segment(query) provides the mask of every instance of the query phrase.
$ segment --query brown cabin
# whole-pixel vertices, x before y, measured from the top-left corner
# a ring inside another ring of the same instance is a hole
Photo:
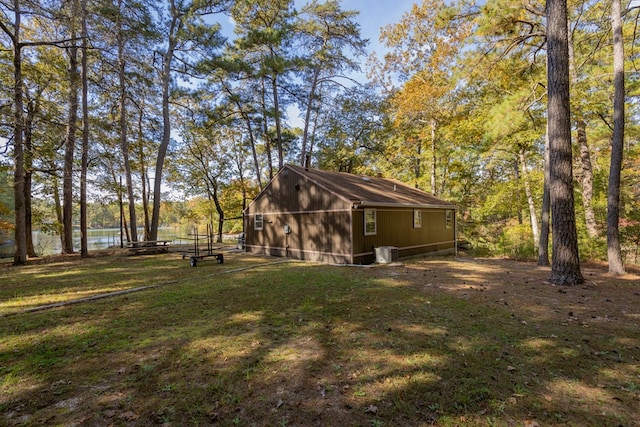
[[[285,165],[244,211],[245,248],[247,252],[307,260],[346,264],[370,264],[376,260],[376,248],[392,248],[400,258],[427,253],[456,253],[456,205],[396,180]]]

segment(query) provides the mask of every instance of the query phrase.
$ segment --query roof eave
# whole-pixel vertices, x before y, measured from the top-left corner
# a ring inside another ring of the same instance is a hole
[[[353,208],[355,209],[369,207],[386,207],[409,208],[419,208],[442,209],[456,209],[456,204],[424,204],[402,203],[386,202],[364,201],[353,201]]]

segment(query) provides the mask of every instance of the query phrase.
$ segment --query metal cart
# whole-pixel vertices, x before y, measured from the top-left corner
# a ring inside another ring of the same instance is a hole
[[[206,235],[200,235],[196,226],[194,227],[193,232],[188,235],[191,236],[184,239],[187,240],[192,240],[194,243],[193,248],[182,254],[183,259],[190,257],[190,266],[195,267],[199,261],[209,257],[215,257],[218,264],[222,264],[224,261],[224,257],[223,253],[214,251],[221,249],[213,247],[213,228],[211,224],[207,224],[207,228]],[[206,242],[206,247],[200,243]]]

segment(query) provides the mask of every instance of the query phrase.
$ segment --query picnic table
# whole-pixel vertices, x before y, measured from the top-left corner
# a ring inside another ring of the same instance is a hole
[[[129,252],[129,255],[158,254],[161,253],[168,253],[169,245],[173,241],[169,240],[150,240],[146,241],[136,241],[127,243],[127,248]]]

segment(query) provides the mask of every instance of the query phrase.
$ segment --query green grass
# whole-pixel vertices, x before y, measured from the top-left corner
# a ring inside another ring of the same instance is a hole
[[[360,269],[301,263],[267,264],[270,260],[239,255],[227,256],[223,265],[207,261],[194,268],[174,255],[154,257],[97,258],[6,269],[0,276],[0,311],[11,315],[0,318],[0,423],[23,425],[78,423],[91,424],[142,425],[169,423],[176,425],[352,425],[356,426],[431,425],[524,425],[529,419],[544,425],[633,425],[640,414],[640,385],[638,310],[623,322],[604,322],[588,327],[564,323],[533,304],[514,308],[491,296],[425,286],[432,278],[418,271],[437,272],[438,280],[470,266],[446,260],[446,271],[423,260],[399,269]],[[18,314],[19,310],[43,303],[155,283],[165,284],[140,292],[37,312]],[[260,263],[260,268],[241,270]]]

